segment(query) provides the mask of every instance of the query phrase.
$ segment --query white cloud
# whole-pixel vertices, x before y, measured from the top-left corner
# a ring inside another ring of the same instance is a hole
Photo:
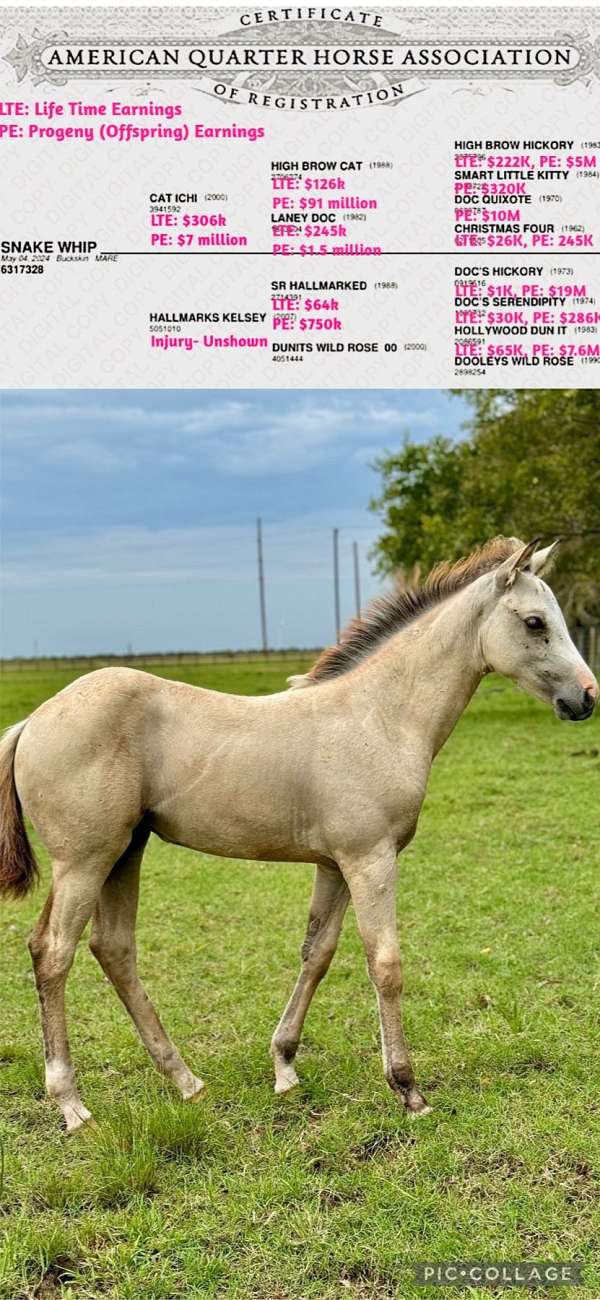
[[[381,395],[365,394],[305,393],[293,391],[283,398],[273,394],[189,396],[179,408],[176,401],[152,404],[151,396],[140,402],[100,400],[95,393],[87,400],[65,396],[54,399],[8,398],[3,405],[3,442],[18,452],[24,443],[37,448],[39,456],[53,461],[76,462],[101,472],[135,467],[145,463],[179,465],[204,463],[229,475],[290,474],[310,469],[339,454],[355,455],[357,440],[360,447],[382,437],[386,446],[411,429],[429,433],[439,426],[440,415],[432,408],[404,407],[401,394],[392,402],[387,392]],[[378,441],[374,443],[375,454],[380,449]]]
[[[64,587],[110,583],[117,586],[136,581],[151,585],[186,580],[211,583],[244,580],[254,581],[256,574],[254,525],[210,526],[181,528],[119,527],[90,530],[85,535],[66,533],[48,540],[47,536],[31,537],[14,558],[4,557],[3,575],[6,586],[21,589]],[[325,514],[303,514],[282,523],[264,525],[265,559],[269,580],[278,581],[294,578],[317,579],[324,573],[329,581],[331,548],[330,511]],[[377,527],[370,525],[362,511],[337,511],[336,522],[341,531],[341,547],[349,550],[352,540],[359,540],[364,555],[376,537]]]
[[[93,470],[105,470],[124,466],[126,459],[115,447],[97,440],[93,442],[82,440],[78,442],[72,441],[60,441],[52,445],[51,456],[55,461],[72,461]]]
[[[370,422],[377,425],[384,424],[389,424],[396,430],[416,426],[422,429],[432,430],[438,427],[440,422],[440,415],[433,408],[422,410],[410,408],[405,409],[400,405],[386,405],[382,403],[375,403],[368,408],[367,414]]]

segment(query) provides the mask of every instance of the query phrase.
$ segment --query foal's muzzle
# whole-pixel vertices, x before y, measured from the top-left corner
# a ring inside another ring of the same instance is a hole
[[[593,712],[598,696],[598,689],[585,687],[581,692],[579,699],[556,697],[554,701],[554,707],[556,715],[563,720],[580,721],[588,719]]]

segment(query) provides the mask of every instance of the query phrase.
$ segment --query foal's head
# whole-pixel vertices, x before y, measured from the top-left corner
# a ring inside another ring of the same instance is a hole
[[[487,667],[512,679],[525,690],[545,702],[551,703],[558,717],[574,721],[583,720],[591,715],[598,697],[598,684],[570,637],[563,615],[554,594],[540,576],[550,563],[557,543],[537,552],[535,541],[517,549],[488,577],[493,581],[489,610],[485,612],[481,630],[481,643]]]

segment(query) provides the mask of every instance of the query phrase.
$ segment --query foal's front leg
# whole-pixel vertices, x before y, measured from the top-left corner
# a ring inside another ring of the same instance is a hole
[[[400,1095],[407,1110],[414,1114],[427,1114],[430,1109],[417,1087],[403,1031],[400,998],[402,987],[402,974],[396,924],[396,849],[390,849],[365,859],[340,863],[349,886],[359,929],[366,953],[368,971],[378,998],[384,1073],[389,1086]]]
[[[339,869],[317,865],[305,939],[301,949],[302,966],[295,988],[274,1033],[271,1046],[276,1078],[274,1090],[278,1093],[287,1092],[298,1083],[294,1062],[305,1018],[316,988],[328,969],[335,952],[349,897],[348,887]]]

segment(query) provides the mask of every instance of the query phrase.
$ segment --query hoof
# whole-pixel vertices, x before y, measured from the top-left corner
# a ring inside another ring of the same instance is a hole
[[[81,1106],[76,1109],[73,1107],[67,1107],[63,1113],[66,1127],[66,1135],[70,1136],[97,1128],[97,1125],[90,1112],[85,1107]]]
[[[432,1109],[427,1103],[416,1087],[410,1087],[404,1096],[404,1104],[406,1109],[412,1117],[428,1115]]]
[[[196,1103],[202,1098],[205,1091],[205,1085],[203,1081],[199,1079],[194,1079],[194,1090],[183,1096],[183,1100],[190,1103]]]
[[[286,1094],[299,1084],[299,1079],[293,1067],[289,1065],[281,1069],[276,1078],[274,1089],[275,1093],[279,1095]]]

